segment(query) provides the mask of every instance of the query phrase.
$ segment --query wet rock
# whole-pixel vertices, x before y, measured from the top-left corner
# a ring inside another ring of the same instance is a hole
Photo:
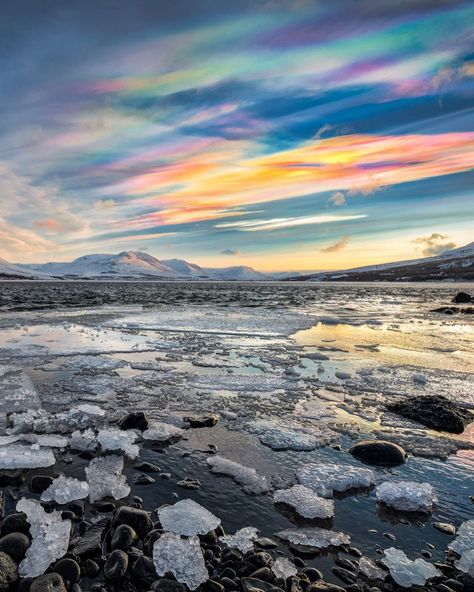
[[[457,404],[440,395],[414,397],[393,403],[387,405],[387,409],[402,416],[416,421],[430,428],[455,433],[462,433],[467,425],[474,420],[474,415],[468,410],[461,407]]]
[[[252,578],[265,581],[271,582],[275,579],[273,573],[271,569],[267,567],[262,567],[251,573],[249,577]]]
[[[212,427],[216,425],[219,420],[219,416],[215,414],[211,414],[209,415],[203,415],[199,416],[197,415],[193,416],[183,417],[183,421],[188,422],[191,428],[195,428]]]
[[[132,568],[132,572],[135,578],[142,584],[146,586],[150,586],[156,581],[157,577],[156,570],[153,561],[150,557],[140,556],[134,563]]]
[[[147,473],[156,472],[161,472],[161,468],[158,466],[152,463],[146,462],[141,462],[134,467],[136,470]]]
[[[232,590],[237,590],[238,587],[236,583],[230,578],[225,576],[221,576],[220,579],[220,583],[224,586],[225,590],[229,591]]]
[[[343,588],[334,584],[329,583],[324,581],[325,580],[320,580],[310,585],[306,590],[306,592],[345,592]]]
[[[163,530],[159,529],[155,529],[150,531],[144,539],[143,544],[144,551],[147,556],[152,556],[154,543],[158,540],[163,533]]]
[[[151,484],[155,482],[155,481],[156,480],[149,475],[145,474],[141,474],[135,475],[133,479],[134,484],[141,485],[147,485]]]
[[[146,537],[144,536],[153,529],[153,523],[148,512],[138,509],[126,506],[121,506],[116,512],[112,521],[112,526],[116,527],[122,524],[126,524],[134,529],[140,538]]]
[[[220,583],[214,580],[211,579],[201,585],[201,589],[202,591],[211,592],[224,592],[225,590],[224,586]]]
[[[0,552],[6,553],[18,563],[25,557],[26,552],[30,545],[30,540],[24,533],[14,532],[3,536],[0,540]]]
[[[186,489],[195,490],[200,488],[202,483],[198,480],[192,479],[188,477],[186,477],[186,478],[178,482],[177,483],[178,486]]]
[[[26,515],[22,512],[18,512],[9,515],[4,518],[0,524],[0,531],[2,536],[11,533],[19,532],[28,533],[30,526],[26,519]]]
[[[151,585],[152,592],[187,592],[187,589],[185,585],[173,580],[163,578],[156,581]]]
[[[101,554],[101,543],[104,530],[104,526],[100,524],[95,524],[83,533],[81,537],[74,541],[72,545],[72,550],[75,555],[81,558],[84,557],[89,557]]]
[[[138,538],[137,534],[134,529],[126,524],[120,524],[115,530],[112,537],[111,544],[111,550],[119,549],[124,551],[131,547]]]
[[[30,490],[34,493],[41,493],[45,491],[53,482],[53,477],[46,475],[33,475],[30,480],[30,485],[29,483]]]
[[[241,586],[243,592],[253,592],[256,590],[263,592],[283,592],[282,588],[265,581],[253,578],[247,577],[241,578]]]
[[[87,559],[85,563],[85,569],[86,573],[89,578],[96,578],[100,571],[100,567],[99,566],[96,562],[91,559]]]
[[[30,587],[30,592],[67,592],[67,589],[65,585],[64,581],[60,574],[54,572],[45,574],[34,579]]]
[[[247,561],[256,567],[256,568],[265,567],[272,565],[273,560],[270,554],[264,551],[259,551],[251,554],[246,557]]]
[[[434,524],[433,522],[433,527],[437,530],[447,535],[451,535],[451,536],[456,534],[456,529],[454,525],[448,523],[436,522]]]
[[[0,592],[7,592],[10,588],[18,579],[18,569],[16,564],[12,557],[4,552],[0,552]]]
[[[465,303],[469,303],[473,301],[473,297],[468,293],[464,292],[460,292],[456,294],[452,300],[453,303],[458,303],[456,304]]]
[[[13,486],[21,486],[24,480],[24,475],[22,470],[10,470],[6,471],[0,471],[0,487],[5,487],[10,485]]]
[[[323,577],[322,572],[315,568],[309,567],[302,569],[302,573],[308,578],[310,582],[315,582],[321,580],[322,580]]]
[[[344,568],[337,567],[333,567],[332,570],[333,574],[346,584],[350,584],[354,582],[356,579],[356,574]]]
[[[122,550],[116,549],[109,555],[104,566],[104,574],[107,579],[112,582],[117,582],[121,580],[125,577],[128,567],[128,557]]]
[[[123,416],[118,422],[118,426],[123,430],[136,429],[142,431],[148,429],[148,419],[145,413],[138,411],[140,412],[133,412]]]
[[[380,440],[368,440],[357,443],[349,449],[349,453],[358,459],[367,463],[382,466],[393,466],[405,463],[407,459],[407,452],[400,446],[391,442]]]
[[[279,545],[273,540],[269,538],[263,537],[261,537],[257,539],[257,543],[260,547],[265,548],[275,548]]]
[[[79,564],[74,560],[70,558],[63,558],[56,562],[53,567],[53,571],[61,576],[63,580],[72,584],[78,582],[80,578],[81,572]]]

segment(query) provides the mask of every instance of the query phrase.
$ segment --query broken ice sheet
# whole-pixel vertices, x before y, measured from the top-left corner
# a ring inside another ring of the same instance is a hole
[[[53,561],[61,557],[66,553],[68,548],[71,528],[71,521],[62,519],[61,512],[57,511],[47,513],[38,501],[24,498],[17,503],[16,510],[26,514],[32,537],[32,542],[26,553],[25,557],[20,564],[19,573],[21,577],[36,577],[44,573]]]
[[[378,501],[383,503],[400,511],[411,512],[423,512],[428,513],[432,511],[436,500],[436,495],[433,487],[428,483],[420,483],[409,481],[399,481],[391,482],[387,481],[377,486],[376,493]]]
[[[19,444],[0,446],[0,469],[33,468],[42,468],[54,465],[56,461],[53,451],[49,448],[32,448],[31,446]]]
[[[91,451],[95,450],[97,446],[96,435],[92,429],[89,428],[83,431],[77,430],[72,433],[69,442],[70,447],[72,450],[83,451]]]
[[[373,471],[367,468],[327,463],[323,464],[309,463],[301,467],[296,474],[299,483],[314,490],[320,495],[324,497],[331,497],[334,491],[339,492],[343,492],[351,489],[366,488],[375,484],[375,476]]]
[[[271,569],[277,578],[285,580],[289,577],[295,575],[298,571],[294,563],[285,557],[281,557],[276,559]]]
[[[474,519],[466,521],[462,523],[457,532],[457,536],[455,540],[448,544],[448,548],[460,555],[464,554],[467,551],[474,549]]]
[[[474,549],[469,549],[464,552],[459,560],[454,562],[457,569],[467,574],[472,578],[474,578]]]
[[[250,551],[254,548],[254,542],[258,539],[259,533],[258,529],[254,527],[248,526],[239,530],[233,535],[224,535],[219,537],[219,541],[231,548],[237,548],[243,553]]]
[[[334,501],[323,498],[317,495],[315,491],[302,485],[295,485],[288,489],[277,490],[274,495],[274,503],[284,503],[292,507],[302,517],[310,519],[326,519],[334,517]]]
[[[318,549],[324,549],[331,546],[338,546],[348,544],[350,543],[350,536],[341,532],[327,530],[322,528],[312,527],[303,528],[287,529],[275,534],[275,536],[290,543],[303,546],[312,547]]]
[[[415,561],[411,561],[402,550],[391,547],[384,550],[385,556],[381,561],[389,568],[390,574],[397,584],[403,587],[409,588],[415,585],[423,586],[429,579],[442,575],[442,573],[431,564],[418,557]]]
[[[185,584],[192,590],[196,589],[199,585],[207,581],[209,578],[199,540],[197,536],[193,536],[189,538],[182,538],[177,534],[166,532],[154,543],[153,552],[153,561],[158,575],[162,576],[169,572],[173,574],[178,582]]]
[[[87,482],[78,480],[78,479],[61,475],[53,481],[53,483],[41,494],[41,501],[54,501],[59,504],[65,504],[72,501],[86,498],[89,494],[89,486]]]
[[[189,536],[200,534],[206,534],[220,525],[221,520],[199,504],[190,499],[186,499],[178,502],[173,505],[163,507],[158,510],[158,516],[163,529],[177,534]]]
[[[183,430],[175,425],[157,421],[151,421],[149,425],[148,429],[143,432],[144,439],[156,441],[166,441],[170,440],[174,438],[180,438],[183,434]]]
[[[385,580],[387,573],[382,569],[371,559],[364,556],[359,559],[359,571],[364,575],[371,580]]]
[[[127,496],[130,492],[130,488],[127,483],[126,477],[122,473],[124,462],[122,456],[110,455],[111,456],[98,457],[91,460],[88,467],[84,468],[89,486],[89,496],[91,503],[104,498],[111,495],[114,499],[121,499]]]
[[[132,430],[123,430],[116,428],[100,429],[97,436],[97,439],[104,451],[110,451],[123,450],[129,458],[134,459],[139,455],[139,447],[133,443],[137,440],[137,433]]]
[[[259,475],[255,469],[246,467],[236,462],[224,458],[218,455],[207,457],[207,462],[213,473],[226,475],[231,477],[242,486],[244,492],[249,493],[261,494],[269,490],[269,486],[266,477]]]
[[[249,432],[257,435],[262,443],[267,445],[276,450],[287,450],[310,451],[325,446],[338,440],[340,437],[328,428],[313,428],[311,433],[304,431],[282,426],[272,421],[261,420],[249,422],[245,427]]]

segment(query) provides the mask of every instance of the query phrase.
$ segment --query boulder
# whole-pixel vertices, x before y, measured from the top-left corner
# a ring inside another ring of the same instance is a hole
[[[7,592],[10,588],[10,586],[18,580],[18,569],[16,564],[14,560],[7,554],[3,552],[0,552],[0,592]]]
[[[142,431],[146,430],[148,427],[148,418],[144,412],[138,411],[139,412],[134,412],[124,415],[118,422],[118,426],[123,430],[136,429]]]
[[[142,538],[153,529],[153,524],[149,512],[131,507],[123,506],[116,511],[112,521],[112,526],[115,528],[122,524],[126,524],[136,531],[139,537]]]
[[[26,556],[26,552],[30,545],[30,539],[23,533],[17,532],[13,532],[3,536],[0,540],[0,551],[6,553],[14,559],[18,563]]]
[[[68,592],[62,577],[57,573],[53,572],[46,574],[42,575],[34,579],[30,587],[30,592]]]
[[[469,303],[473,301],[473,299],[471,295],[465,292],[460,292],[456,294],[452,300],[453,303]]]
[[[357,443],[349,449],[349,453],[359,460],[370,464],[382,466],[392,466],[405,463],[407,459],[407,452],[400,446],[391,442],[380,440],[368,440]]]
[[[206,415],[194,416],[183,417],[183,421],[188,422],[191,428],[195,428],[212,427],[216,425],[219,420],[219,416],[215,414]]]
[[[62,558],[53,565],[53,571],[61,576],[65,582],[72,584],[78,582],[80,578],[81,574],[81,570],[79,565],[74,559],[70,558]]]
[[[125,577],[128,567],[128,556],[122,550],[116,549],[109,555],[104,566],[104,574],[107,580],[113,582],[117,582],[121,580]]]

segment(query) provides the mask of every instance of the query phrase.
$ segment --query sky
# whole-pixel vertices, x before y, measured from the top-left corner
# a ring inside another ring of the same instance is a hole
[[[206,266],[249,265],[263,271],[338,269],[433,255],[474,241],[474,4],[455,0],[223,0],[18,0],[3,5],[0,39],[0,258],[22,263],[71,260],[85,254],[141,250],[163,259],[178,257]]]

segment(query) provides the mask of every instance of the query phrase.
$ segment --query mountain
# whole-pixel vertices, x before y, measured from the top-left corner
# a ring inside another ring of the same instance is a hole
[[[0,258],[0,280],[5,279],[39,279],[48,277],[45,274],[31,270],[20,267],[10,263],[4,259]]]
[[[288,278],[291,281],[407,281],[474,281],[474,242],[462,247],[446,251],[436,256],[349,269],[332,272],[321,272]]]
[[[257,271],[251,267],[247,266],[231,266],[233,267],[221,268],[206,268],[206,271],[212,279],[221,280],[250,281],[263,281],[272,279],[267,275]]]
[[[184,260],[178,259],[170,259],[166,260],[162,260],[161,263],[167,267],[171,269],[177,273],[183,276],[190,277],[197,279],[211,279],[211,277],[207,271],[196,264],[190,263]]]

